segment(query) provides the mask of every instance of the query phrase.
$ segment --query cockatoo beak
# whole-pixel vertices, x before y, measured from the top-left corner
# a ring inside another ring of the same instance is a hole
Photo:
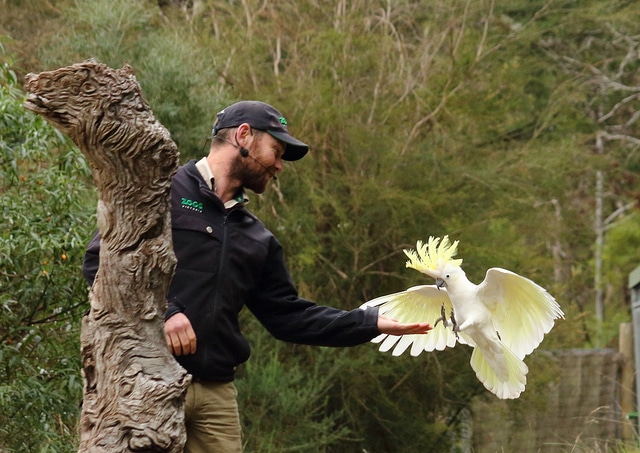
[[[436,278],[436,285],[438,289],[445,287],[446,289],[446,284],[445,280],[440,278]]]

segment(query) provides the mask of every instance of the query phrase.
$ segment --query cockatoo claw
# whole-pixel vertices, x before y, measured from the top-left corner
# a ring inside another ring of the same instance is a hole
[[[443,323],[446,329],[447,323],[446,313],[445,308],[443,304],[441,307],[441,317],[436,320],[434,324],[434,328],[436,327],[439,322],[443,322]]]
[[[447,319],[445,306],[443,304],[441,307],[441,315],[434,324],[434,329],[440,321],[446,327],[451,326],[454,333],[457,339],[459,340],[459,326],[455,318],[453,310],[451,313],[449,319]]]
[[[459,336],[458,332],[460,331],[459,326],[455,318],[454,313],[452,310],[450,317],[450,320],[452,324],[452,329],[455,335],[457,340],[459,340]]]

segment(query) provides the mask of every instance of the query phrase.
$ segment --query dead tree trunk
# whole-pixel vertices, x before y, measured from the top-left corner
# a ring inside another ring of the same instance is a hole
[[[25,85],[28,95],[25,107],[42,116],[74,141],[90,163],[99,198],[97,214],[101,236],[100,267],[89,296],[91,309],[83,319],[81,340],[84,386],[79,451],[104,452],[181,452],[185,441],[183,404],[185,390],[190,378],[170,354],[166,345],[163,323],[168,287],[174,271],[176,261],[172,246],[169,203],[170,181],[178,166],[178,151],[168,132],[154,117],[129,66],[115,70],[91,60],[53,71],[27,75]]]

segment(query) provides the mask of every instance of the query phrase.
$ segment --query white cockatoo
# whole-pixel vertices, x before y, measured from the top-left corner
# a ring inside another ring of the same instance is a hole
[[[380,350],[386,352],[393,348],[393,356],[399,356],[409,348],[413,357],[424,351],[442,350],[459,342],[474,347],[470,363],[478,378],[488,390],[503,399],[517,398],[525,388],[528,368],[523,359],[535,349],[554,325],[554,320],[565,317],[556,301],[546,290],[530,280],[505,269],[492,268],[487,271],[484,281],[478,285],[469,281],[461,267],[462,259],[451,259],[457,252],[458,241],[451,243],[446,235],[443,239],[431,237],[426,244],[418,240],[416,250],[403,250],[409,259],[406,265],[436,279],[436,285],[415,286],[405,291],[376,298],[362,305],[362,307],[380,306],[379,313],[404,323],[429,322],[435,327],[427,334],[398,336],[383,334],[373,339],[373,343],[381,343]]]

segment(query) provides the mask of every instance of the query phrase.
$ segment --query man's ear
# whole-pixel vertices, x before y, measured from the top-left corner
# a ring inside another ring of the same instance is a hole
[[[236,132],[236,140],[238,141],[238,145],[245,148],[251,143],[253,137],[252,130],[251,126],[247,123],[242,123],[238,128]]]

